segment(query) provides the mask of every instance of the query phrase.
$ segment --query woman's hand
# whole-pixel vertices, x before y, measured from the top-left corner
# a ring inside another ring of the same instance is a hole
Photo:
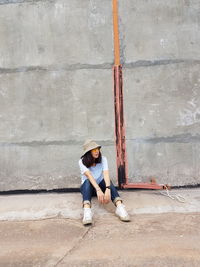
[[[99,189],[96,191],[98,200],[102,205],[104,202],[104,194],[101,189]]]
[[[106,188],[104,195],[104,203],[107,204],[111,201],[111,194],[110,189]]]

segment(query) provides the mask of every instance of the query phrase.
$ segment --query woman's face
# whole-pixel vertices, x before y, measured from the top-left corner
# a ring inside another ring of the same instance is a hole
[[[99,157],[100,149],[101,148],[96,148],[91,150],[91,154],[93,157],[93,158],[97,159]]]

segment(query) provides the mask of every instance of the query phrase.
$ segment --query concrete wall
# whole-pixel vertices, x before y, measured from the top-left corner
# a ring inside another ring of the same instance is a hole
[[[100,142],[104,146],[103,153],[108,157],[112,180],[116,181],[116,170],[114,136],[114,109],[112,85],[113,44],[112,37],[112,0],[0,0],[0,173],[0,191],[23,189],[46,189],[76,187],[80,184],[79,171],[77,163],[82,151],[82,144],[86,138],[91,137]],[[200,39],[199,28],[200,30],[199,1],[169,0],[164,2],[157,0],[126,0],[119,3],[121,50],[121,57],[124,68],[124,90],[126,133],[130,182],[137,181],[145,181],[151,176],[156,177],[158,181],[175,185],[196,184],[200,183],[199,151],[200,103],[199,85],[200,81],[200,61],[199,57]]]
[[[147,181],[149,177],[155,177],[159,183],[168,183],[174,185],[200,184],[200,113],[200,58],[199,54],[200,44],[200,3],[196,0],[187,1],[181,0],[170,0],[166,1],[152,0],[127,0],[120,3],[121,36],[122,50],[122,59],[124,63],[124,93],[127,147],[129,166],[129,181]]]
[[[0,151],[0,191],[23,189],[47,189],[73,187],[79,186],[80,182],[78,163],[82,150],[82,145],[85,139],[89,137],[94,138],[104,145],[104,152],[109,159],[112,179],[116,179],[116,172],[114,138],[114,117],[112,83],[112,63],[113,59],[112,36],[112,7],[110,1],[55,0],[57,1],[0,1]]]

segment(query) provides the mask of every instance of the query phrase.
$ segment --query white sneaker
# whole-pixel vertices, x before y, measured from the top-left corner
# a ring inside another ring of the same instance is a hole
[[[84,208],[83,211],[84,209],[84,214],[82,222],[83,222],[83,225],[92,224],[92,215],[91,208]]]
[[[122,221],[126,221],[126,222],[130,221],[130,218],[126,210],[124,205],[122,204],[121,204],[117,206],[115,213],[120,219]]]

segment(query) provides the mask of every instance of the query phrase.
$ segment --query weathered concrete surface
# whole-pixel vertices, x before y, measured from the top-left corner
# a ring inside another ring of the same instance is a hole
[[[87,137],[93,138],[105,145],[103,152],[108,157],[111,177],[116,183],[116,169],[114,139],[114,105],[112,87],[113,44],[112,23],[112,0],[36,0],[0,0],[0,191],[23,189],[45,189],[78,187],[80,182],[77,162],[80,156],[82,144]],[[199,28],[200,24],[199,15],[200,4],[197,0],[187,1],[171,0],[166,3],[160,1],[128,0],[119,2],[121,56],[125,72],[124,78],[126,135],[128,148],[129,176],[130,181],[145,180],[154,175],[160,182],[169,183],[173,185],[200,184],[199,165],[199,123],[200,117],[199,104],[200,100],[199,89],[199,59],[200,41]],[[152,151],[155,159],[152,164]]]
[[[114,114],[112,96],[112,71],[104,69],[100,70],[95,69],[91,70],[85,70],[65,71],[32,71],[23,73],[1,74],[0,109],[1,114],[0,135],[0,141],[3,143],[18,143],[23,145],[36,141],[42,144],[49,141],[53,142],[68,141],[72,144],[78,142],[82,145],[84,138],[90,134],[98,139],[107,140],[112,140],[114,137]],[[8,134],[5,135],[6,130]]]
[[[199,54],[200,41],[199,28],[200,23],[199,18],[200,5],[198,0],[185,1],[175,0],[169,0],[165,2],[157,0],[128,0],[126,1],[119,1],[119,10],[121,25],[121,32],[122,54],[125,63],[140,61],[147,61],[184,59],[200,59]]]
[[[60,144],[55,142],[50,143],[46,142],[31,144],[33,143],[28,143],[25,145],[16,144],[2,145],[1,149],[2,153],[0,156],[1,162],[1,171],[0,169],[1,176],[0,185],[1,191],[28,189],[31,190],[45,189],[50,190],[50,189],[67,188],[80,187],[81,181],[78,166],[78,161],[80,157],[82,149],[82,144],[64,141]],[[109,161],[109,165],[111,169],[110,173],[114,184],[117,184],[116,171],[116,164],[114,155],[115,153],[114,145],[105,145],[102,151],[106,154]]]
[[[129,0],[124,2],[119,1],[121,44],[121,57],[124,64],[124,94],[125,116],[129,172],[128,177],[130,182],[147,181],[149,177],[155,177],[158,182],[176,185],[199,184],[200,180],[199,158],[200,102],[200,59],[198,51],[200,47],[200,37],[199,32],[200,22],[199,17],[200,5],[198,1],[187,1],[171,0],[166,2],[158,1],[145,1]]]
[[[101,69],[103,70],[46,71],[34,71],[19,73],[0,74],[1,82],[0,115],[1,113],[0,136],[0,147],[2,152],[0,156],[0,172],[1,178],[0,187],[0,191],[20,189],[47,189],[69,187],[76,187],[80,185],[80,178],[78,166],[78,161],[82,152],[82,145],[84,141],[88,136],[92,136],[101,141],[102,145],[105,145],[105,152],[108,158],[111,171],[111,177],[116,180],[115,150],[113,141],[114,137],[114,115],[112,97],[112,70]]]
[[[200,189],[172,190],[171,194],[179,194],[186,198],[186,203],[181,203],[161,195],[159,191],[138,191],[120,192],[132,219],[131,223],[122,223],[114,214],[114,206],[111,202],[105,209],[97,203],[96,197],[93,201],[94,223],[92,227],[84,227],[81,222],[82,212],[80,194],[49,194],[0,196],[0,266],[48,266],[134,266],[200,266],[200,232],[199,228],[200,218],[200,200],[199,195]]]
[[[50,193],[48,194],[10,195],[6,196],[0,196],[0,200],[1,204],[0,209],[0,220],[18,221],[25,220],[33,220],[55,218],[76,219],[81,221],[82,215],[82,201],[80,193],[66,193],[64,194]],[[200,212],[200,199],[199,197],[200,189],[180,189],[178,190],[172,190],[168,193],[173,196],[182,196],[181,200],[185,202],[180,202],[176,199],[174,200],[162,194],[166,194],[166,191],[121,191],[119,192],[124,201],[124,202],[129,213],[132,216],[139,214],[173,213],[185,213]],[[100,217],[114,214],[115,209],[113,204],[111,202],[107,205],[99,205],[97,199],[93,197],[92,204],[92,208],[95,222]]]
[[[111,170],[111,177],[116,181],[116,172],[114,138],[114,117],[112,83],[112,66],[113,58],[112,35],[112,3],[106,0],[100,1],[61,0],[45,1],[13,1],[1,0],[0,5],[0,81],[0,177],[0,191],[23,189],[47,189],[71,187],[78,187],[80,183],[78,161],[82,152],[82,143],[89,137],[101,141],[105,148]]]
[[[152,143],[158,141],[163,141],[158,138],[165,138],[164,142],[181,142],[192,143],[195,136],[196,138],[196,142],[200,142],[199,130],[200,132],[200,74],[200,62],[198,63],[184,63],[163,65],[142,67],[133,69],[125,69],[124,74],[125,117],[126,119],[126,133],[127,139],[138,139],[142,142],[142,139],[152,139]],[[184,139],[184,135],[188,135],[188,139]],[[176,138],[180,136],[179,140]]]
[[[6,2],[0,6],[0,20],[1,30],[0,55],[1,61],[0,68],[12,69],[14,68],[21,69],[21,67],[58,65],[63,64],[96,64],[111,63],[113,58],[112,49],[112,38],[111,29],[112,31],[111,1],[104,0],[100,1],[96,0],[91,1],[69,0],[55,0],[51,1],[23,1],[23,3],[7,4],[6,3],[14,1],[1,1],[1,3]]]
[[[56,266],[57,262],[68,252],[75,246],[79,243],[82,237],[87,233],[87,229],[83,227],[80,223],[75,221],[58,219],[53,220],[21,222],[6,222],[0,223],[0,234],[1,238],[0,242],[1,246],[0,259],[0,266],[48,266]]]
[[[143,143],[131,141],[127,141],[127,148],[129,159],[129,181],[132,182],[140,182],[138,181],[147,182],[152,178],[156,178],[157,183],[173,185],[178,185],[176,186],[184,185],[199,184],[200,182],[199,178],[200,174],[199,161],[200,143],[179,143],[173,142]]]
[[[111,218],[101,218],[89,232],[76,248],[71,251],[68,255],[59,262],[58,266],[130,266],[169,266],[167,267],[176,266],[199,266],[200,262],[199,249],[200,243],[199,239],[200,233],[198,226],[200,218],[199,214],[182,215],[178,214],[168,214],[164,215],[142,215],[134,217],[131,223],[125,224],[118,221],[116,222]]]
[[[167,267],[176,266],[180,267],[187,266],[198,267],[200,263],[200,233],[199,228],[200,218],[200,214],[169,214],[158,215],[138,215],[134,217],[130,223],[123,223],[110,216],[100,217],[93,227],[84,228],[80,222],[74,220],[52,219],[39,221],[19,222],[0,222],[0,242],[1,246],[0,255],[0,265],[5,267],[12,266],[19,266],[23,267],[32,266],[45,267],[56,266],[89,266],[163,266]]]
[[[200,149],[199,145],[200,141],[200,137],[199,133],[200,129],[200,74],[200,63],[180,63],[174,64],[142,67],[130,69],[125,69],[124,76],[124,87],[125,107],[126,129],[127,145],[129,168],[129,181],[145,181],[152,176],[157,178],[158,182],[167,183],[174,185],[199,184],[200,180],[199,155]]]

